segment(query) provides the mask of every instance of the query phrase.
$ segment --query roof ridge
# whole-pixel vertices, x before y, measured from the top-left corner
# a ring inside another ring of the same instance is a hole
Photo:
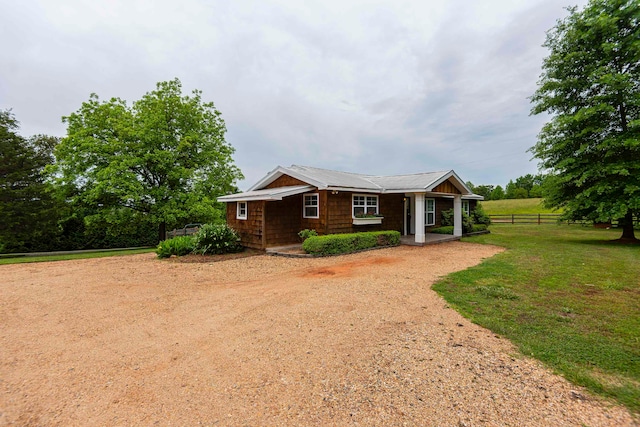
[[[442,174],[451,172],[453,170],[443,170],[441,171],[417,172],[415,173],[406,174],[388,175],[368,175],[371,177],[385,178],[394,177],[417,176],[420,175],[432,174],[436,174],[438,173]]]
[[[300,165],[296,165],[294,164],[289,167],[291,168],[295,168],[293,167],[302,168],[313,169],[322,171],[333,172],[341,173],[345,174],[354,175],[362,177],[370,176],[372,175],[367,175],[353,172],[349,172],[341,171],[333,169],[322,168],[310,166]]]

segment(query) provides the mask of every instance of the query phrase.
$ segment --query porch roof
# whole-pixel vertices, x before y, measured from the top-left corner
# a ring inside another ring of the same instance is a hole
[[[255,201],[274,201],[281,200],[286,197],[307,192],[316,188],[310,185],[299,185],[297,186],[288,186],[251,191],[218,197],[217,200],[221,202]]]

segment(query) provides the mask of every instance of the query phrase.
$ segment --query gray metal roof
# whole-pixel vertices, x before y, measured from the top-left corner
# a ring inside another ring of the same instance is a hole
[[[358,190],[372,190],[380,192],[406,191],[413,190],[429,190],[433,187],[452,175],[458,178],[453,171],[447,171],[429,172],[403,175],[383,176],[350,173],[297,165],[293,165],[288,168],[280,167],[275,170],[280,173],[290,175],[321,188],[350,188]],[[460,192],[472,194],[465,185]]]
[[[309,191],[313,188],[317,188],[321,190],[331,189],[373,193],[395,193],[430,192],[441,183],[449,179],[460,191],[464,198],[482,198],[473,194],[463,181],[453,170],[402,175],[386,176],[367,175],[296,165],[288,167],[279,166],[270,172],[246,192],[228,196],[219,197],[218,200],[224,202],[255,200],[280,200],[284,197]],[[264,188],[283,175],[288,175],[309,185],[303,185],[266,189]]]
[[[315,188],[314,186],[308,185],[301,185],[297,186],[289,186],[258,190],[218,197],[217,200],[221,202],[251,201],[262,200],[281,200],[286,197],[307,192]]]

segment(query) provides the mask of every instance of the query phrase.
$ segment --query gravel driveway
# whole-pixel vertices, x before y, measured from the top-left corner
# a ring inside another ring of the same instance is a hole
[[[48,263],[0,266],[0,425],[174,425],[257,426],[261,425],[460,426],[615,426],[636,425],[626,409],[603,402],[546,370],[537,362],[518,355],[510,343],[462,318],[429,288],[442,275],[471,266],[501,250],[494,247],[457,242],[424,247],[399,247],[339,257],[315,259],[289,259],[263,255],[214,263],[183,263],[156,260],[154,254]]]

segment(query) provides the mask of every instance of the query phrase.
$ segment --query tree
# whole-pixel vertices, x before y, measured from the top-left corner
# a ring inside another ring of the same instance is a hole
[[[529,195],[527,189],[519,186],[518,184],[513,182],[513,180],[510,180],[506,187],[506,191],[505,198],[508,199],[519,199],[528,198]]]
[[[479,185],[474,188],[474,193],[483,196],[485,200],[491,200],[492,198],[492,193],[494,189],[494,185]]]
[[[102,103],[95,93],[76,112],[62,119],[67,125],[67,135],[56,149],[57,169],[61,183],[75,189],[73,201],[97,208],[98,220],[113,224],[122,223],[122,218],[131,218],[124,211],[135,212],[139,217],[156,225],[158,229],[158,239],[163,241],[167,224],[174,226],[183,222],[220,221],[223,217],[223,207],[215,201],[216,197],[236,191],[236,180],[242,179],[242,174],[232,161],[233,148],[224,140],[226,128],[220,113],[212,103],[202,102],[201,91],[194,90],[191,96],[183,96],[181,81],[175,80],[157,83],[156,90],[146,94],[131,106],[117,97]]]
[[[52,151],[58,141],[54,137],[39,135],[26,139],[16,133],[20,125],[10,111],[0,111],[0,252],[10,252],[44,250],[50,249],[56,234],[56,218],[55,202],[51,194],[51,187],[46,181],[45,166],[53,161]]]
[[[540,161],[540,167],[551,173],[544,187],[546,205],[553,207],[563,207],[567,218],[600,221],[619,220],[623,228],[621,240],[635,240],[632,217],[640,212],[640,3],[635,0],[592,0],[582,11],[569,7],[569,16],[561,20],[547,34],[545,45],[550,51],[543,63],[543,71],[537,91],[532,97],[533,107],[532,114],[548,113],[552,116],[539,135],[538,141],[531,151]]]
[[[500,200],[505,199],[506,195],[504,189],[499,185],[494,188],[491,194],[491,200]]]

